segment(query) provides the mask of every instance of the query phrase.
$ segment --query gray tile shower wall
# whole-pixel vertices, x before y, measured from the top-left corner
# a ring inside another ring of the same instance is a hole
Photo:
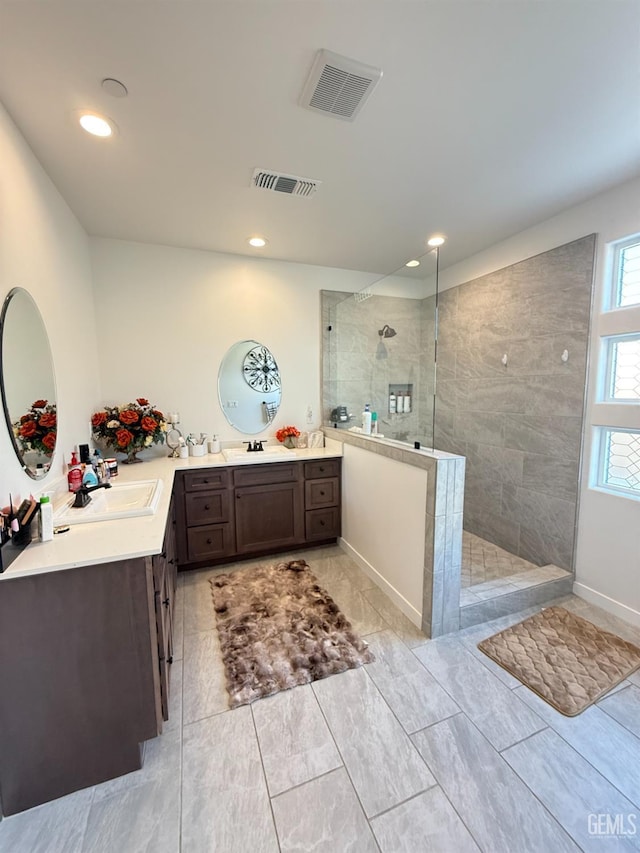
[[[573,549],[595,243],[595,235],[591,235],[443,292],[439,298],[437,390],[435,445],[438,449],[466,456],[465,529],[539,565],[551,563],[570,570],[573,562]],[[568,362],[560,359],[565,348],[569,354]],[[505,353],[508,358],[506,367],[500,362]]]
[[[433,349],[434,317],[428,318],[423,305],[424,300],[373,294],[360,302],[352,294],[322,290],[323,356],[323,413],[325,423],[329,422],[331,409],[343,404],[354,417],[352,425],[360,425],[362,409],[367,402],[379,415],[379,431],[387,437],[412,442],[417,439],[423,440],[432,433],[433,387]],[[389,385],[411,387],[413,392],[411,414],[389,414]],[[377,333],[386,323],[396,331],[395,337],[384,339]]]

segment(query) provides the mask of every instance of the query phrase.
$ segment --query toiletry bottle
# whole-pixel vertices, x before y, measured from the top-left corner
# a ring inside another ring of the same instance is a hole
[[[92,464],[90,462],[86,464],[83,476],[82,477],[82,485],[91,486],[98,485],[98,477],[96,473],[93,468]]]
[[[411,413],[411,397],[409,392],[407,391],[405,395],[404,394],[403,411],[405,413]]]
[[[404,396],[403,392],[399,391],[396,396],[396,413],[403,413],[404,409]]]
[[[370,404],[366,404],[365,407],[362,418],[362,430],[364,434],[371,434],[371,423],[372,421],[370,408]]]
[[[49,495],[44,495],[40,497],[40,518],[39,522],[40,528],[40,539],[44,542],[53,540],[53,509]]]
[[[395,394],[392,391],[389,396],[389,414],[395,414],[397,410],[397,399]]]
[[[76,492],[82,484],[82,471],[74,449],[72,452],[72,456],[67,476],[68,480],[68,487],[70,492]]]
[[[378,435],[378,416],[376,411],[371,413],[371,435]]]

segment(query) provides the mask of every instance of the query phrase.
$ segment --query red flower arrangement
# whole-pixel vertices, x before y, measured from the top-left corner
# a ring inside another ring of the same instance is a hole
[[[35,401],[27,412],[13,426],[14,434],[24,452],[35,450],[47,456],[51,456],[55,447],[57,436],[57,415],[56,404],[43,399]]]
[[[295,443],[294,440],[300,436],[300,431],[294,426],[286,426],[279,429],[276,433],[276,437],[278,441],[292,447]]]
[[[92,431],[95,438],[101,440],[106,445],[124,453],[130,454],[150,446],[155,443],[164,443],[166,428],[165,416],[162,412],[150,404],[146,398],[137,398],[135,403],[129,403],[122,406],[108,406],[92,415],[91,419]]]

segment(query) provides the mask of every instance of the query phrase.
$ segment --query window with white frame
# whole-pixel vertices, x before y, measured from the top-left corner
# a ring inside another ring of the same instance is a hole
[[[610,279],[608,288],[607,309],[601,316],[601,327],[612,333],[601,335],[601,378],[596,398],[597,422],[594,447],[593,486],[622,495],[640,498],[640,235],[613,244],[610,248]]]
[[[616,308],[626,307],[640,304],[640,238],[635,237],[616,244],[614,250],[613,267],[614,277],[614,285],[612,289],[611,307]]]

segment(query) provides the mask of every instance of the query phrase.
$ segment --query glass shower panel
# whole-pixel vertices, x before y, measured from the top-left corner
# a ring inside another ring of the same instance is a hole
[[[420,265],[412,269],[404,267],[396,273],[383,277],[357,293],[323,291],[323,401],[325,423],[336,424],[336,428],[361,427],[362,413],[366,404],[377,414],[378,432],[388,438],[432,447],[433,433],[437,268],[435,252],[431,252],[420,259]]]

